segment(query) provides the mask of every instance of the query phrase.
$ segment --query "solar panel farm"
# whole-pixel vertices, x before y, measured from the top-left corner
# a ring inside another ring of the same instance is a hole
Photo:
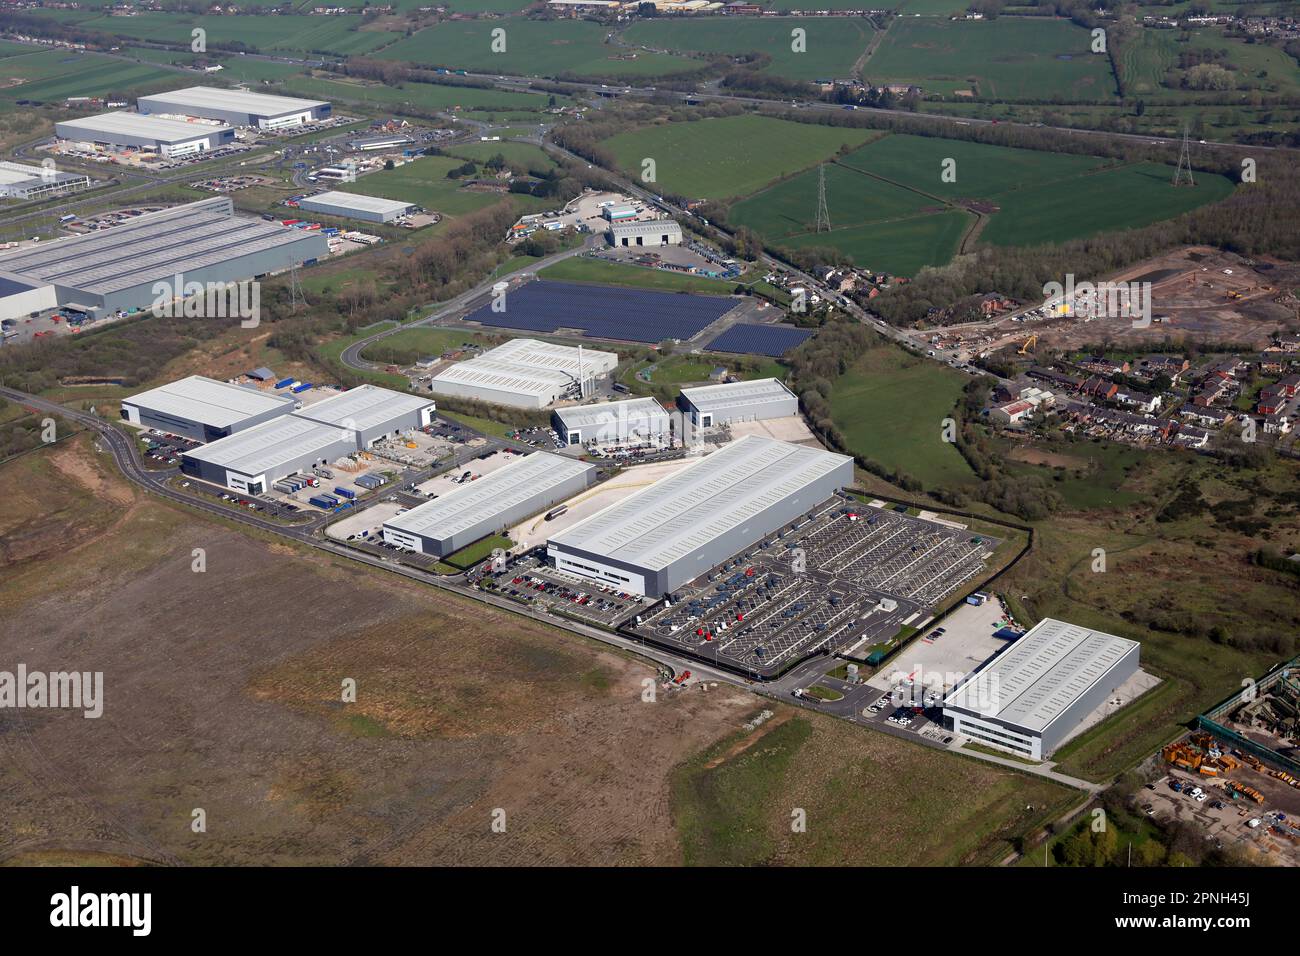
[[[465,322],[488,327],[546,333],[577,331],[593,337],[633,342],[656,343],[667,339],[690,340],[741,303],[731,297],[676,294],[539,280],[509,290],[500,308],[489,303],[466,315]]]

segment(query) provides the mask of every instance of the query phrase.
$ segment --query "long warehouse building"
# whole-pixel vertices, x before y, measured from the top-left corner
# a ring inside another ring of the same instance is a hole
[[[402,201],[336,191],[329,191],[299,199],[297,205],[299,209],[313,213],[376,223],[389,223],[410,215],[418,209],[417,205]]]
[[[183,452],[180,467],[184,474],[253,495],[263,494],[277,481],[289,475],[326,464],[357,451],[355,432],[292,415],[286,415],[242,431],[207,445]]]
[[[616,353],[559,345],[528,338],[515,338],[474,358],[457,363],[432,378],[429,387],[436,394],[482,401],[506,406],[541,409],[562,399],[579,398],[590,394],[595,381],[607,375],[618,366],[618,357]]]
[[[89,189],[91,184],[89,176],[83,173],[74,173],[43,166],[33,166],[0,160],[0,197],[24,200],[30,200]]]
[[[554,535],[547,542],[548,558],[556,568],[643,595],[661,598],[775,531],[854,481],[852,458],[760,436],[746,436]]]
[[[707,428],[734,422],[779,418],[798,414],[798,399],[785,385],[775,378],[753,380],[681,389],[678,399],[678,407],[688,415],[692,425],[699,428]]]
[[[1041,621],[1008,648],[956,686],[943,702],[944,721],[953,731],[978,742],[1037,760],[1049,755],[1079,728],[1086,718],[1111,697],[1140,667],[1140,643],[1051,618]]]
[[[62,121],[55,124],[55,135],[61,140],[101,146],[109,146],[151,151],[167,157],[181,157],[214,150],[235,141],[235,130],[229,126],[161,118],[119,111],[78,119]]]
[[[671,439],[671,417],[654,398],[645,397],[631,400],[565,407],[552,411],[552,424],[561,441],[567,445],[624,443],[634,440],[663,444]]]
[[[251,494],[262,494],[281,478],[335,461],[369,447],[377,438],[419,428],[431,422],[435,405],[428,399],[371,385],[363,385],[282,416],[247,428],[182,454],[181,469],[185,474]]]
[[[596,466],[544,452],[536,452],[515,460],[501,468],[384,522],[382,531],[385,542],[425,554],[445,557],[488,535],[499,533],[519,522],[586,489],[593,482]]]
[[[139,216],[112,228],[0,252],[0,318],[19,318],[36,311],[70,306],[101,319],[118,311],[150,309],[160,300],[160,283],[173,292],[177,275],[185,284],[238,282],[285,270],[296,264],[309,264],[328,255],[327,239],[317,231],[291,229],[276,223],[236,216],[232,199],[223,195]]]
[[[297,403],[291,396],[263,391],[253,387],[236,385],[198,375],[193,375],[124,399],[121,404],[121,417],[129,423],[204,442],[212,442],[295,411]]]
[[[141,113],[178,114],[217,120],[236,126],[277,129],[299,126],[330,118],[332,110],[331,103],[241,90],[197,86],[138,97],[137,107]]]
[[[358,449],[370,448],[379,438],[396,436],[403,432],[424,428],[432,422],[436,405],[431,399],[364,384],[337,395],[305,406],[296,414],[300,417],[356,432]]]

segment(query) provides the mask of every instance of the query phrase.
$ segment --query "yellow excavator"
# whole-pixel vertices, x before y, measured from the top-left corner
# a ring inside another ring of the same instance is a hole
[[[1026,339],[1016,354],[1025,355],[1032,346],[1036,345],[1038,338],[1037,334],[1033,334]]]

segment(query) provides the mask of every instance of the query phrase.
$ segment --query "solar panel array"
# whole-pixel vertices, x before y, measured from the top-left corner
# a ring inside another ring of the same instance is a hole
[[[537,280],[507,293],[504,312],[494,312],[488,304],[465,317],[486,326],[549,333],[562,329],[581,329],[586,335],[625,341],[656,343],[665,339],[689,340],[736,306],[736,300],[727,297],[661,292],[543,280]]]
[[[738,323],[730,327],[706,346],[707,350],[730,353],[762,355],[777,358],[799,345],[813,334],[810,330],[772,325]]]

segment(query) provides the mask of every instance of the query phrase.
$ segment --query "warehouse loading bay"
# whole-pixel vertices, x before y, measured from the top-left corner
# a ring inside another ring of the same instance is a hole
[[[891,509],[880,501],[869,505],[842,492],[666,599],[625,630],[636,637],[760,679],[770,679],[819,651],[861,657],[892,640],[902,629],[928,620],[935,606],[981,574],[999,541]]]

